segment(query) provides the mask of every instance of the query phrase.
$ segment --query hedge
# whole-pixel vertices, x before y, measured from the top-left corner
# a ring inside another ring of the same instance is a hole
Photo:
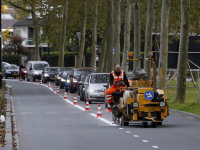
[[[0,114],[2,109],[2,108],[5,101],[5,95],[6,85],[6,81],[4,80],[2,80],[2,89],[0,89]]]
[[[18,67],[21,63],[21,59],[22,55],[20,54],[4,54],[2,60],[3,58],[3,61],[8,63],[18,65]]]

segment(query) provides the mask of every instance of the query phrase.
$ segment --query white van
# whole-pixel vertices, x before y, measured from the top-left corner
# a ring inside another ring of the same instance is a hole
[[[48,63],[49,62],[43,61],[28,61],[27,65],[26,63],[27,75],[27,81],[35,81],[36,79],[40,80],[41,79],[41,75],[45,67],[50,67]]]

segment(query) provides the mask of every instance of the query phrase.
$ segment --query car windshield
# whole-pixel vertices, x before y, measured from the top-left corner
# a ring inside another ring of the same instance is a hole
[[[90,82],[91,83],[108,83],[110,78],[110,75],[108,74],[94,74],[96,75],[91,75]]]
[[[13,69],[17,69],[19,68],[15,65],[11,65],[4,67],[9,70]]]
[[[43,70],[45,66],[46,67],[49,67],[49,65],[47,64],[34,64],[33,67],[34,70]]]
[[[67,73],[67,77],[70,77],[68,76],[73,75],[73,71],[68,71]]]
[[[90,70],[84,70],[80,71],[76,70],[75,72],[74,70],[74,76],[76,77],[82,75],[86,75],[92,73],[92,71]]]
[[[46,68],[46,72],[51,72],[56,73],[57,72],[57,68]]]
[[[67,77],[68,73],[68,71],[64,71],[63,73],[63,77]]]

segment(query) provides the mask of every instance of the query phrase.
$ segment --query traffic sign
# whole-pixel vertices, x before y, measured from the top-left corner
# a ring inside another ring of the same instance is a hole
[[[147,100],[152,100],[154,97],[154,93],[151,91],[146,91],[144,94],[144,98]]]

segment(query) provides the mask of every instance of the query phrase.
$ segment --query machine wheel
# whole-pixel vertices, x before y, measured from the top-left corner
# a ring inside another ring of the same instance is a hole
[[[60,89],[64,89],[64,87],[60,85]]]
[[[124,122],[124,126],[129,126],[129,122]]]
[[[157,116],[156,112],[152,112],[151,115],[153,118],[154,116],[156,121],[157,120]],[[151,122],[151,126],[154,128],[156,128],[157,124],[157,122]]]
[[[48,82],[46,81],[48,80],[44,79],[44,83]]]
[[[129,126],[129,122],[125,121],[123,116],[122,118],[121,116],[121,126]]]
[[[13,78],[16,79],[16,77]]]
[[[31,81],[30,80],[27,75],[27,81]]]
[[[75,93],[75,90],[74,90],[70,88],[70,93]]]
[[[157,125],[162,125],[162,122],[157,122]]]
[[[35,79],[32,75],[32,80],[34,83]]]
[[[8,77],[5,73],[5,77],[7,80]]]
[[[144,122],[144,121],[148,121],[144,118],[148,116],[148,113],[144,112],[142,114],[142,121],[143,119],[142,126],[143,128],[147,128],[148,122]]]

